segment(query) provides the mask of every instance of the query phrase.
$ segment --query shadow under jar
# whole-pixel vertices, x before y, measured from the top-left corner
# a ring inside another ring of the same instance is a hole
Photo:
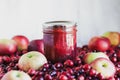
[[[53,63],[58,62],[62,62],[68,59],[70,59],[74,60],[77,54],[76,51],[76,45],[77,47],[76,38],[76,23],[69,21],[50,21],[52,22],[47,22],[43,24],[43,33],[44,47],[45,55],[49,62],[50,60]]]

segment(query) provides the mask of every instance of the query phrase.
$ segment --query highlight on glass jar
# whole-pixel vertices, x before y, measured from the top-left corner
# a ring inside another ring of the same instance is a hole
[[[76,23],[75,23],[71,21],[53,21],[49,22],[45,22],[43,25],[43,33],[44,49],[46,58],[50,61],[54,63],[57,62],[62,62],[68,59],[73,59],[71,60],[75,59],[76,55],[77,55],[76,50],[77,43],[76,40]]]

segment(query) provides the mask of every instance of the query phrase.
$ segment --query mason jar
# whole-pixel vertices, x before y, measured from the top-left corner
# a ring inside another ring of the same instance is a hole
[[[71,60],[75,59],[76,55],[77,55],[76,50],[77,43],[76,40],[76,23],[71,21],[53,21],[49,22],[45,22],[43,25],[43,35],[44,47],[45,55],[49,62],[50,61],[54,63],[57,62],[62,62],[68,59],[73,59]]]

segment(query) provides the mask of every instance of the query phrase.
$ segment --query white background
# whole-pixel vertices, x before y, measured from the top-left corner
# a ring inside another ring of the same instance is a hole
[[[42,24],[47,21],[56,20],[69,20],[77,22],[78,27],[77,25],[78,30],[77,35],[78,46],[80,46],[84,44],[87,44],[89,40],[92,36],[99,35],[100,35],[107,31],[116,31],[120,32],[120,0],[0,0],[0,38],[10,38],[14,36],[19,34],[27,36],[30,40],[36,39],[38,38],[42,38]]]

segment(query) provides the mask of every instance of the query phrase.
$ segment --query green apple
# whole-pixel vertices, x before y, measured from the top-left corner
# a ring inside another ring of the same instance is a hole
[[[102,74],[103,79],[106,79],[113,78],[116,72],[116,69],[114,64],[109,60],[105,58],[98,58],[94,60],[90,65],[91,67],[97,71],[97,72]]]
[[[87,53],[84,57],[84,62],[88,64],[89,64],[93,61],[98,58],[103,57],[107,59],[109,59],[109,57],[105,54],[107,53],[99,52],[89,52],[91,53]]]
[[[8,72],[2,77],[2,79],[0,80],[32,80],[30,76],[26,73],[22,71],[12,70]]]
[[[41,53],[37,51],[31,51],[27,53],[22,55],[19,60],[18,63],[19,68],[23,70],[24,71],[29,71],[27,70],[32,69],[36,70],[40,69],[40,67],[44,65],[46,62],[47,64],[47,60],[45,56]]]
[[[110,32],[106,32],[101,36],[106,37],[109,39],[112,46],[118,46],[120,43],[120,33],[119,32],[115,32],[109,31]]]

